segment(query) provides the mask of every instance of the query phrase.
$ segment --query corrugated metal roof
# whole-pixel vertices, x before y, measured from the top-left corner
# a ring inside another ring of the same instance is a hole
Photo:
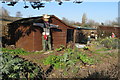
[[[90,30],[97,30],[95,29],[97,28],[87,27],[76,26],[75,25],[73,26],[77,28],[75,29],[79,29]]]

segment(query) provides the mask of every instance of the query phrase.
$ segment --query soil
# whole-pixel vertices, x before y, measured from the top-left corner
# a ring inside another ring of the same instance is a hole
[[[35,63],[43,68],[44,72],[45,71],[49,68],[50,65],[47,66],[43,65],[42,60],[46,58],[51,55],[61,55],[65,52],[63,51],[58,51],[60,52],[54,51],[55,52],[51,51],[46,51],[48,52],[43,52],[39,54],[38,53],[34,54],[24,55],[19,55],[19,57],[24,58],[24,59],[32,62]],[[52,52],[52,53],[51,54],[51,52]]]
[[[117,80],[119,70],[118,69],[118,56],[116,55],[112,56],[110,55],[106,55],[104,56],[99,56],[99,57],[101,60],[101,61],[93,65],[82,65],[79,63],[78,63],[70,68],[68,69],[62,70],[64,69],[55,69],[53,68],[50,72],[46,74],[46,78],[80,78],[84,79],[89,78],[102,78],[109,79],[113,78]],[[45,66],[44,64],[43,66],[42,60],[49,56],[50,55],[60,55],[64,54],[64,51],[58,51],[60,52],[54,51],[47,51],[49,52],[45,52],[38,54],[39,53],[35,54],[23,55],[19,55],[20,57],[25,58],[25,59],[33,62],[42,67],[45,72],[50,69],[51,65]],[[101,53],[105,53],[107,52],[111,53],[115,52],[113,53],[118,53],[118,50],[114,49],[116,50],[102,51],[101,52]],[[92,52],[87,50],[85,52],[89,53],[88,54],[88,55],[93,56],[97,58],[98,56],[97,54],[92,54]],[[77,70],[74,70],[75,69]]]

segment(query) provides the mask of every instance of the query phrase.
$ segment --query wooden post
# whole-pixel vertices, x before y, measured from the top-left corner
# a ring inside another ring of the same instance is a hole
[[[74,36],[73,41],[75,44],[76,40],[76,29],[74,29],[74,34],[73,38]]]

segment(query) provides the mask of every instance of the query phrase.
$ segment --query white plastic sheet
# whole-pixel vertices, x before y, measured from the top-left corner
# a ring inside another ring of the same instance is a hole
[[[74,45],[78,48],[83,48],[87,45],[78,44],[78,43]]]

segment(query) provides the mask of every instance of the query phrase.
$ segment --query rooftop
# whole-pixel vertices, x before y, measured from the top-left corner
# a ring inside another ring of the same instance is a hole
[[[74,25],[75,28],[79,29],[90,30],[96,30],[96,28],[88,27],[83,27]]]

